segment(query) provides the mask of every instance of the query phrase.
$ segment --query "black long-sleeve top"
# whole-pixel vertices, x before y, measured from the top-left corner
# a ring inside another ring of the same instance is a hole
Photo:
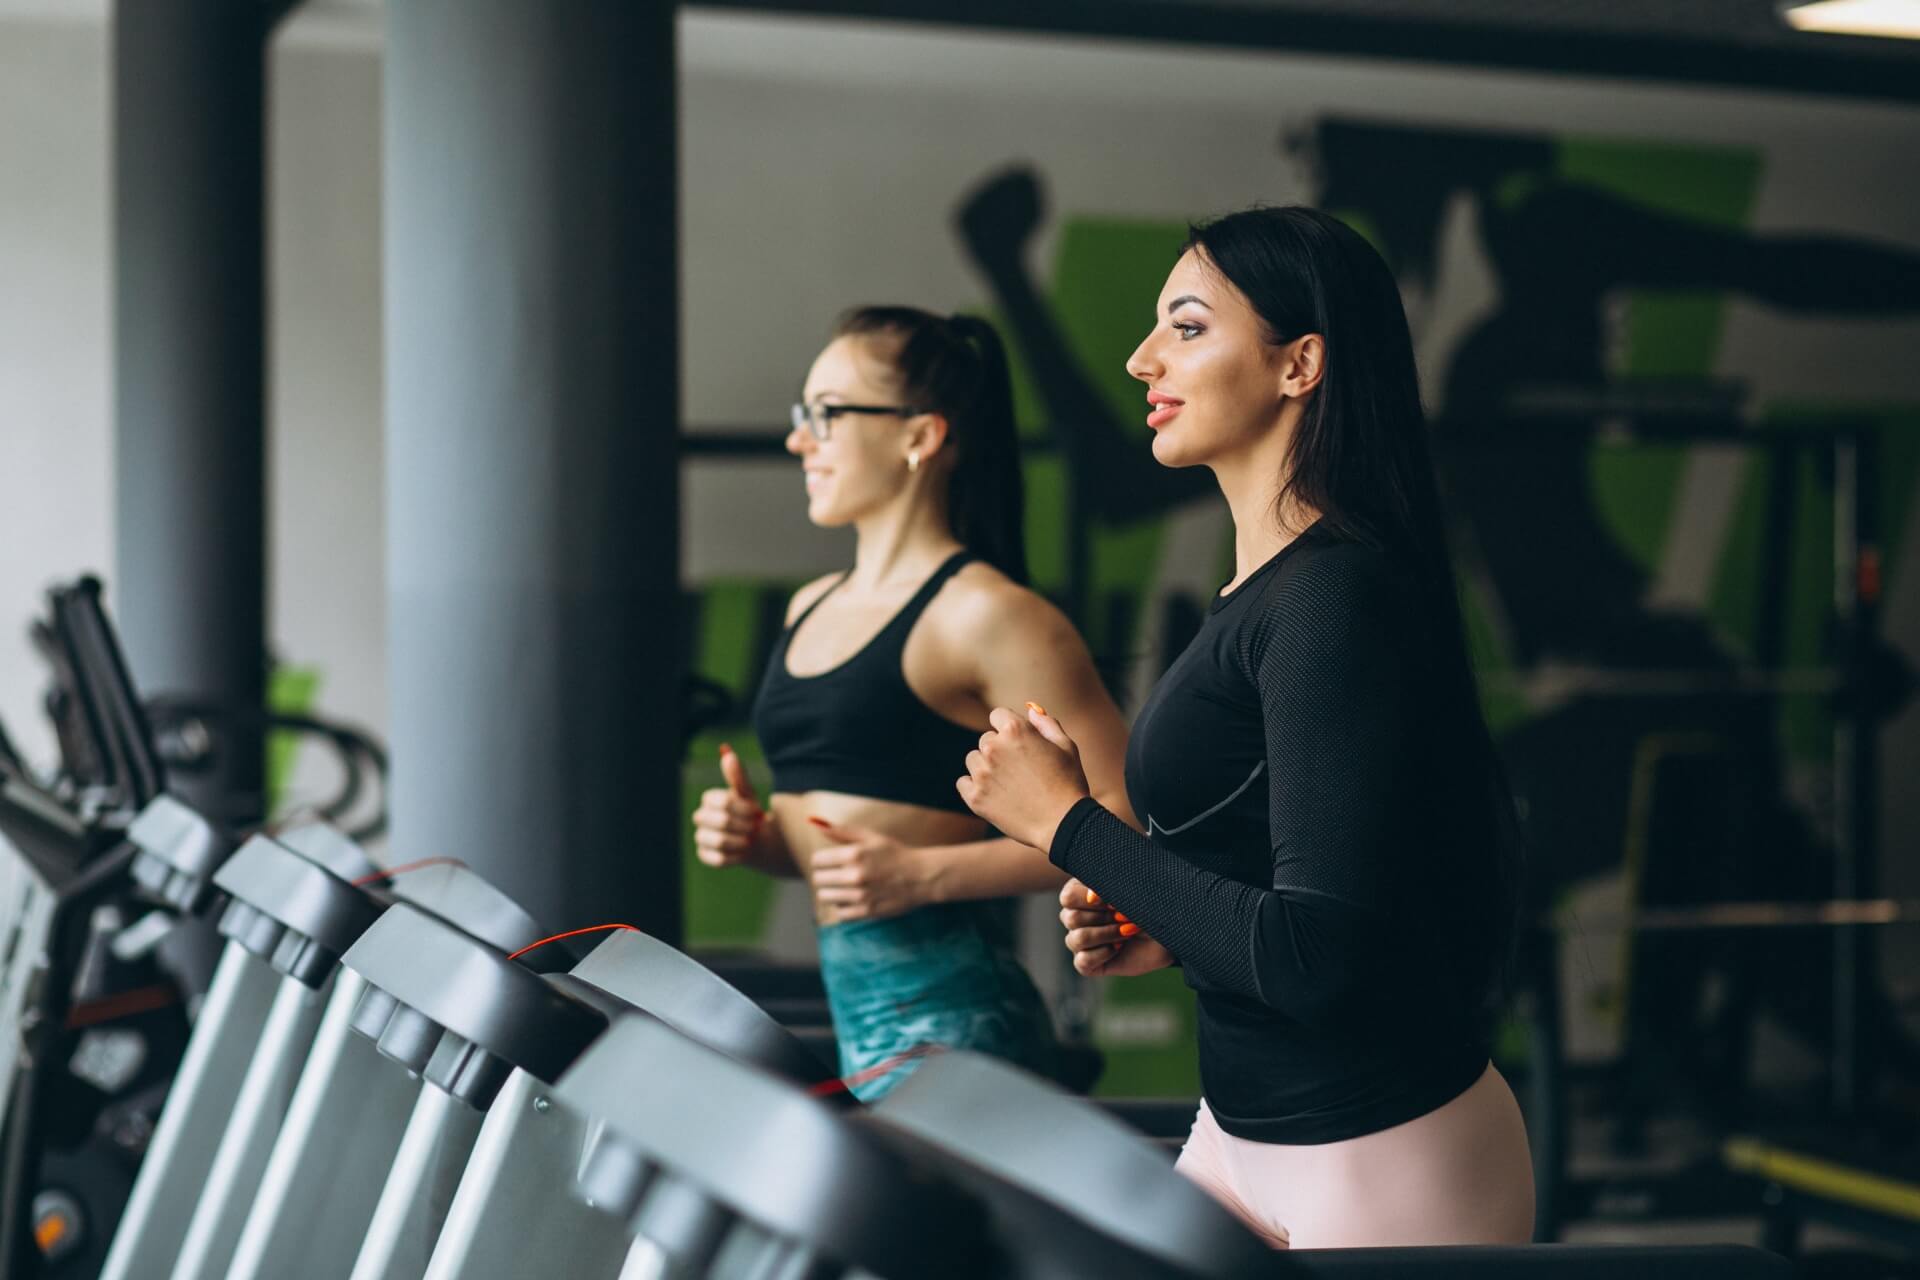
[[[1214,604],[1198,635],[1162,678],[1134,723],[1125,766],[1130,800],[1150,832],[1145,838],[1089,798],[1072,808],[1056,831],[1049,855],[1172,951],[1198,995],[1200,1071],[1209,1106],[1225,1131],[1250,1140],[1294,1144],[1331,1142],[1381,1130],[1430,1112],[1471,1086],[1488,1064],[1486,1000],[1497,828],[1485,772],[1485,740],[1458,648],[1436,640],[1442,620],[1384,553],[1333,537],[1317,524]]]

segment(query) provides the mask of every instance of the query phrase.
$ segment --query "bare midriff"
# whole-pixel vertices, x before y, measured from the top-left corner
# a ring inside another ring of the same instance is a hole
[[[812,854],[840,842],[807,819],[816,816],[836,826],[861,829],[889,836],[910,848],[967,843],[986,839],[987,823],[973,815],[830,791],[814,791],[802,793],[776,793],[769,798],[770,812],[801,876],[812,884]],[[822,923],[820,908],[816,900],[816,918]]]

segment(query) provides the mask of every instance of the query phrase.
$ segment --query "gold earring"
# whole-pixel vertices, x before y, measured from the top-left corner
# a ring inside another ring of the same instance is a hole
[[[907,464],[910,473],[916,473],[920,462],[920,454],[918,450],[910,450],[907,456]]]

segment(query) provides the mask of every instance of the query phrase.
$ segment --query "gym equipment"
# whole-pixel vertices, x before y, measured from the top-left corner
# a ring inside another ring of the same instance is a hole
[[[595,1128],[572,1192],[590,1206],[615,1218],[635,1240],[621,1279],[670,1275],[732,1280],[766,1277],[836,1280],[857,1270],[885,1280],[928,1280],[1008,1274],[988,1237],[979,1204],[950,1182],[929,1172],[845,1111],[774,1075],[697,1043],[652,1018],[629,1016],[616,1021],[556,1084],[552,1098]]]
[[[105,1164],[121,1157],[97,1143],[93,1128],[104,1113],[162,1078],[184,1036],[165,1010],[176,998],[149,960],[114,946],[140,839],[164,839],[184,857],[216,862],[227,848],[215,833],[159,797],[165,776],[94,579],[51,590],[48,615],[31,633],[55,673],[47,702],[61,746],[61,768],[47,779],[32,777],[15,755],[0,774],[0,1094],[4,1103],[5,1157],[0,1173],[0,1270],[10,1275],[81,1274],[97,1267],[127,1178]],[[63,1169],[61,1186],[45,1185],[45,1171],[57,1163]]]
[[[317,824],[272,837],[255,836],[212,874],[212,887],[228,897],[218,925],[226,943],[101,1275],[106,1280],[165,1273],[178,1258],[195,1259],[238,1231],[234,1216],[245,1211],[312,1039],[339,956],[379,914],[380,906],[352,881],[376,873],[366,854],[330,828]],[[177,850],[200,847],[193,841],[154,842],[181,815],[150,809],[134,827],[145,827],[152,851],[142,854],[175,900],[191,902],[207,892],[191,885]]]
[[[573,1179],[592,1132],[586,1117],[551,1105],[551,1083],[526,1070],[516,1070],[488,1112],[425,1271],[426,1280],[512,1280],[544,1270],[564,1275],[616,1275],[630,1244],[616,1220],[550,1190]],[[831,1080],[831,1071],[805,1044],[732,986],[672,947],[633,930],[612,933],[567,974],[547,977],[556,987],[595,1006],[610,1023],[626,1015],[652,1017],[704,1045],[805,1087]],[[653,1088],[664,1066],[648,1061],[635,1078]],[[373,1273],[357,1265],[353,1280],[372,1280]]]
[[[162,793],[145,806],[127,829],[126,838],[135,847],[128,874],[148,895],[183,915],[200,914],[214,898],[213,876],[233,851],[233,844],[198,812],[171,796]]]
[[[227,705],[173,695],[151,697],[145,705],[160,755],[171,777],[189,778],[215,770],[223,755],[269,734],[293,734],[324,747],[340,771],[340,780],[332,795],[300,807],[300,812],[341,829],[352,841],[369,842],[385,832],[387,819],[385,782],[389,767],[384,747],[364,730],[318,715]],[[234,815],[257,814],[263,797],[248,795],[230,797],[227,803]],[[371,779],[377,782],[372,803],[363,803]]]
[[[24,1276],[37,1274],[42,1259],[36,1228],[45,1220],[67,1257],[81,1259],[82,1237],[94,1235],[107,1208],[42,1200],[43,1165],[50,1153],[49,1130],[55,1095],[66,1086],[74,1039],[67,1025],[90,917],[95,906],[117,890],[132,852],[110,829],[88,824],[23,783],[11,778],[0,780],[0,940],[0,1087],[4,1087],[4,1166],[0,1170],[0,1273]]]
[[[1419,1280],[1480,1276],[1574,1280],[1772,1280],[1792,1274],[1784,1260],[1755,1249],[1728,1247],[1547,1246],[1270,1251],[1223,1207],[1173,1171],[1163,1154],[1089,1103],[994,1059],[964,1051],[933,1054],[890,1095],[869,1108],[835,1109],[788,1083],[688,1040],[652,1019],[632,1015],[616,1022],[550,1092],[555,1104],[591,1123],[593,1132],[573,1193],[622,1224],[634,1240],[621,1280],[668,1275],[731,1280],[775,1276],[827,1280],[856,1272],[882,1277],[986,1274],[1042,1280],[1089,1275],[1153,1277],[1382,1276]],[[510,1211],[516,1223],[548,1211],[522,1201]]]
[[[1815,1135],[1812,1139],[1735,1137],[1723,1144],[1722,1157],[1731,1171],[1762,1180],[1766,1247],[1791,1258],[1798,1254],[1801,1228],[1806,1221],[1821,1221],[1913,1251],[1920,1251],[1920,1161],[1915,1160],[1911,1147],[1895,1139],[1837,1144],[1830,1136]]]
[[[543,933],[517,905],[463,865],[441,864],[412,871],[392,883],[396,904],[366,930],[342,958],[306,1059],[236,1237],[207,1233],[208,1246],[190,1269],[185,1263],[173,1273],[177,1279],[227,1277],[232,1280],[285,1275],[286,1259],[299,1259],[302,1275],[346,1276],[400,1148],[421,1090],[411,1073],[428,1065],[417,1040],[405,1044],[406,1067],[382,1055],[400,1052],[407,1033],[424,1031],[424,1017],[397,1018],[394,1039],[376,1045],[355,1029],[363,997],[373,990],[354,958],[375,934],[409,933],[409,925],[444,945],[462,939],[480,954],[511,952],[539,940]],[[427,954],[400,950],[393,963],[451,983],[463,975],[461,970],[438,972]],[[224,1212],[203,1204],[195,1213]],[[424,1048],[430,1057],[435,1038],[426,1038]]]
[[[867,1112],[875,1127],[908,1141],[946,1174],[976,1192],[989,1207],[1016,1275],[1035,1277],[1213,1275],[1389,1276],[1411,1280],[1450,1280],[1454,1277],[1537,1277],[1541,1280],[1767,1280],[1792,1274],[1785,1260],[1760,1250],[1730,1247],[1649,1248],[1618,1246],[1431,1247],[1306,1250],[1271,1253],[1224,1208],[1172,1169],[1163,1156],[1096,1106],[994,1058],[957,1050],[933,1056]]]
[[[316,1277],[350,1272],[356,1280],[420,1273],[441,1222],[435,1205],[445,1205],[477,1138],[483,1116],[515,1069],[550,1082],[599,1031],[604,1022],[593,1006],[564,994],[532,970],[443,922],[404,905],[395,907],[353,947],[342,962],[365,981],[351,1020],[354,1031],[376,1043],[379,1054],[423,1080],[357,1252],[353,1240],[325,1243],[322,1254],[306,1263]]]
[[[1875,898],[1878,732],[1913,692],[1912,668],[1878,637],[1882,575],[1873,473],[1881,428],[1858,418],[1762,430],[1724,415],[1627,416],[1627,436],[1676,443],[1709,442],[1765,451],[1771,463],[1751,662],[1736,660],[1708,638],[1650,624],[1626,670],[1555,665],[1519,674],[1530,697],[1562,701],[1560,709],[1517,730],[1508,745],[1517,788],[1530,803],[1533,838],[1550,851],[1600,830],[1607,802],[1566,785],[1574,768],[1611,755],[1630,770],[1622,807],[1628,910],[1610,918],[1539,919],[1522,943],[1529,980],[1528,1122],[1538,1166],[1538,1237],[1553,1238],[1562,1220],[1594,1215],[1697,1216],[1749,1210],[1751,1186],[1728,1174],[1715,1149],[1721,1137],[1768,1127],[1780,1104],[1749,1089],[1747,1048],[1763,1010],[1828,1061],[1825,1118],[1835,1126],[1875,1127],[1862,1106],[1886,1072],[1920,1070],[1920,1050],[1895,1014],[1868,940],[1871,928],[1912,922],[1916,905]],[[1614,1062],[1569,1065],[1562,1024],[1560,932],[1621,928],[1627,934],[1615,975],[1625,1045]],[[1833,561],[1829,666],[1786,667],[1791,539],[1808,522],[1799,493],[1809,461],[1831,487],[1833,513],[1820,524]],[[1834,726],[1832,830],[1817,831],[1785,802],[1774,740],[1778,698],[1825,698]],[[1591,1082],[1615,1098],[1608,1111],[1618,1161],[1601,1177],[1569,1171],[1570,1084]],[[1703,1137],[1680,1168],[1633,1164],[1649,1118],[1678,1104],[1699,1121]],[[1529,428],[1524,436],[1496,431],[1491,449],[1566,449],[1560,433]],[[1561,416],[1589,423],[1608,415],[1576,405]]]
[[[223,1108],[285,1095],[259,1086],[270,1062],[297,1061],[312,1031],[286,1022],[297,997],[273,966],[313,979],[316,956],[244,957],[247,946],[265,947],[266,921],[225,900],[236,887],[219,878],[234,846],[222,826],[164,792],[168,765],[195,766],[188,747],[210,748],[206,709],[142,702],[131,682],[96,578],[52,589],[48,614],[31,632],[54,677],[45,701],[61,746],[58,768],[37,777],[11,748],[0,752],[0,830],[11,832],[0,852],[0,1091],[8,1103],[10,1155],[0,1197],[0,1257],[21,1274],[94,1274],[116,1235],[143,1242],[130,1253],[150,1270],[176,1246],[217,1147],[272,1139],[273,1124],[255,1127]],[[212,915],[224,906],[229,958],[207,990],[192,1037],[179,1011],[180,997],[207,982],[206,973],[181,974],[153,957],[153,948],[185,918]],[[346,763],[346,786],[328,808],[345,812],[364,786],[362,760],[383,771],[378,746],[323,722],[270,717],[271,724],[325,737]],[[303,855],[346,879],[374,869],[341,835],[317,824],[288,833],[274,849]],[[177,1077],[169,1117],[153,1132],[149,1116],[167,1092],[168,1074]],[[58,1168],[59,1182],[42,1185],[41,1164]],[[150,1150],[145,1179],[133,1176],[142,1149]],[[259,1038],[273,1016],[272,1054]]]
[[[1213,1198],[1173,1170],[1164,1153],[1097,1106],[991,1057],[965,1051],[934,1053],[868,1111],[873,1125],[973,1191],[989,1208],[1006,1253],[1017,1260],[1013,1274],[1038,1280],[1059,1280],[1094,1273],[1118,1278],[1254,1276],[1272,1273],[1274,1253]]]
[[[832,1065],[838,1062],[837,1043],[822,978],[817,965],[772,960],[760,954],[703,950],[697,958],[698,963],[733,989],[748,997],[802,1042],[821,1061]]]
[[[97,578],[84,577],[48,591],[48,618],[34,621],[30,636],[55,674],[47,697],[47,708],[59,739],[62,769],[44,790],[89,820],[108,811],[135,814],[165,788],[164,769],[148,721],[102,601],[103,589]]]
[[[1516,1246],[1446,1246],[1290,1251],[1286,1256],[1287,1275],[1344,1280],[1349,1277],[1391,1277],[1395,1280],[1560,1280],[1793,1280],[1795,1273],[1790,1263],[1775,1254],[1744,1246],[1665,1246],[1536,1244]]]

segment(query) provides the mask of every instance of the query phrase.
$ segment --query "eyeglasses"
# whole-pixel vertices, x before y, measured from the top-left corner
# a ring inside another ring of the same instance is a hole
[[[832,419],[843,414],[911,417],[923,411],[910,406],[873,406],[836,403],[819,403],[809,404],[802,402],[791,405],[790,418],[794,430],[805,430],[816,440],[824,443],[830,438]]]

